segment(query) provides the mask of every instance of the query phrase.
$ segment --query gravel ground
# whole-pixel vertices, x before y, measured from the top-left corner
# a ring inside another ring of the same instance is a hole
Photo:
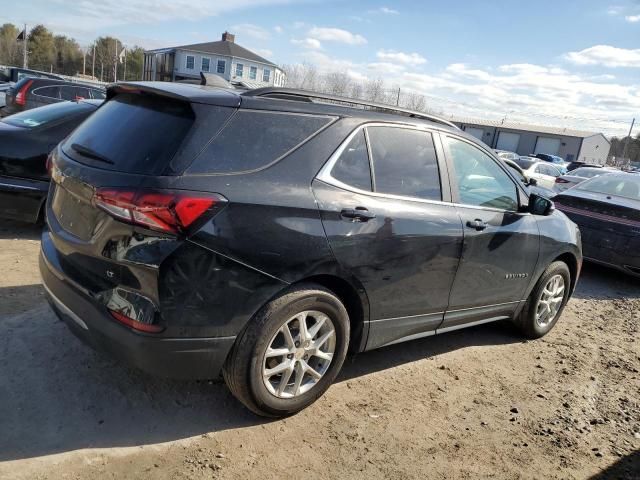
[[[85,347],[57,320],[45,302],[37,268],[39,228],[4,222],[0,226],[0,479],[91,479],[320,478],[422,479],[427,478],[640,478],[640,282],[603,268],[586,265],[579,287],[556,328],[542,340],[524,342],[508,323],[497,323],[398,345],[348,358],[338,382],[314,406],[286,420],[266,421],[247,412],[218,382],[175,382],[155,379],[130,369]]]

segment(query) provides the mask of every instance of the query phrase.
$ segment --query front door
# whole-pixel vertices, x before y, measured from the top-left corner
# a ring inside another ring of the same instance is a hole
[[[331,248],[341,268],[365,288],[370,304],[370,321],[367,348],[373,348],[399,341],[433,334],[443,319],[458,265],[462,242],[462,227],[455,206],[442,200],[449,200],[448,181],[437,154],[431,133],[413,128],[377,124],[358,129],[332,157],[313,184],[313,188]]]
[[[470,142],[452,135],[444,135],[443,140],[449,161],[452,183],[452,194],[464,228],[464,243],[460,264],[451,293],[448,309],[440,331],[510,316],[517,307],[529,284],[537,262],[539,246],[539,234],[536,219],[530,214],[519,211],[518,187],[513,179],[494,158]]]

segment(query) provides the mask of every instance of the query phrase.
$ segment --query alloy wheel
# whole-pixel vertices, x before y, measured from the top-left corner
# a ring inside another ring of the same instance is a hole
[[[565,283],[564,276],[557,274],[550,278],[545,287],[538,302],[536,309],[536,322],[538,326],[544,328],[548,326],[556,317],[564,299]]]
[[[271,394],[279,398],[292,398],[304,394],[314,387],[322,378],[329,368],[335,352],[336,344],[336,334],[334,324],[327,314],[317,311],[304,311],[287,320],[279,329],[270,341],[262,362],[262,374],[264,385]]]

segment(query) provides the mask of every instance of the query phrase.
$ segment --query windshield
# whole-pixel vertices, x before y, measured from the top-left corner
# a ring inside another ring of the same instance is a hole
[[[592,179],[579,184],[576,188],[582,190],[627,198],[634,200],[640,200],[640,178],[633,175],[601,175]]]
[[[9,82],[11,79],[10,73],[11,73],[9,68],[7,67],[0,67],[0,82]]]
[[[3,119],[2,122],[13,126],[28,128],[35,128],[63,118],[75,115],[82,112],[89,112],[95,109],[93,105],[82,102],[61,102],[38,108],[29,110],[9,116]]]

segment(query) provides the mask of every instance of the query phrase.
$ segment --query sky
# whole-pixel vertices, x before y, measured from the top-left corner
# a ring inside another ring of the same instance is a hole
[[[626,135],[633,116],[640,122],[640,0],[624,0],[434,1],[240,0],[23,0],[1,10],[0,22],[44,24],[55,32],[76,38],[81,45],[88,45],[99,35],[114,35],[127,44],[155,48],[218,40],[225,29],[235,34],[237,43],[279,64],[310,63],[325,71],[345,71],[355,79],[380,78],[405,90],[425,94],[429,105],[450,115],[495,118],[600,131],[608,135]]]

